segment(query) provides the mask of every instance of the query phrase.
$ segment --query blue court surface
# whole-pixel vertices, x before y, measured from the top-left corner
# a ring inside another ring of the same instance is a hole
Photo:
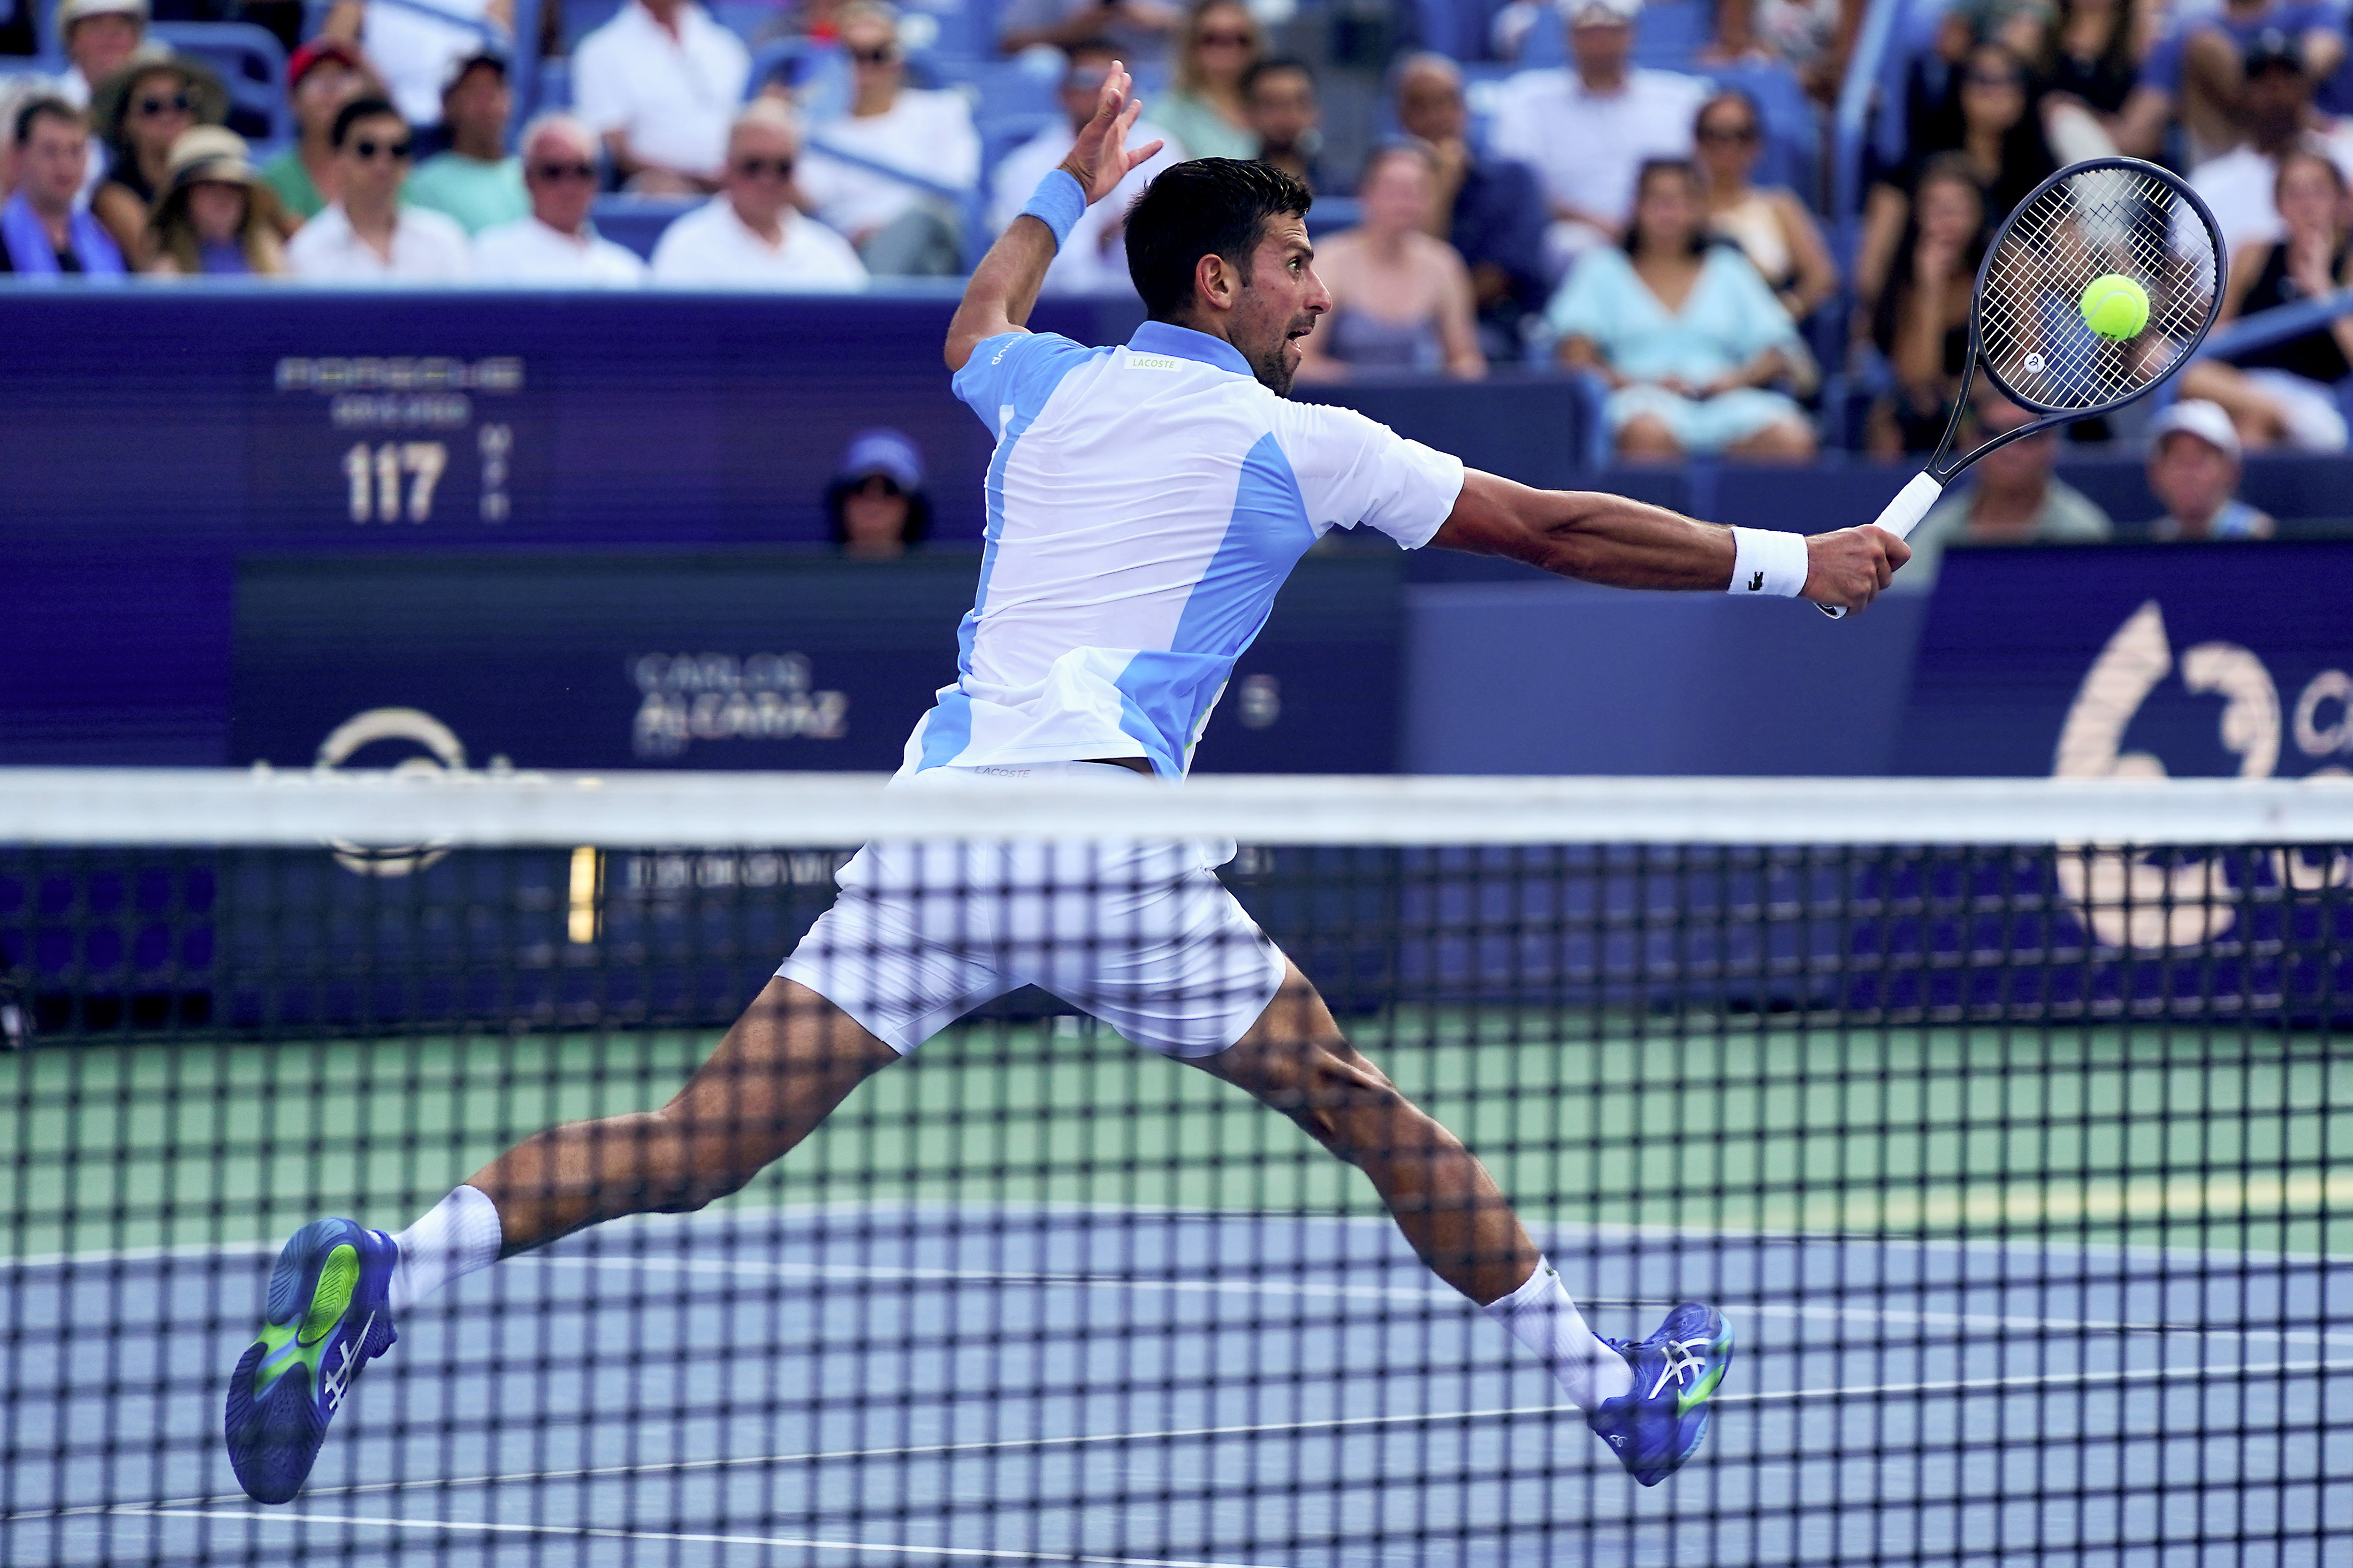
[[[1602,1333],[1641,1335],[1679,1298],[1719,1301],[1741,1339],[1707,1448],[1659,1489],[1635,1487],[1524,1351],[1425,1273],[1385,1223],[1295,1215],[1076,1207],[881,1204],[626,1220],[466,1279],[409,1316],[395,1351],[362,1376],[303,1496],[278,1509],[242,1497],[217,1442],[223,1383],[250,1332],[270,1254],[251,1247],[90,1255],[0,1265],[7,1395],[0,1559],[7,1563],[837,1564],[1047,1563],[1145,1565],[2061,1563],[2152,1568],[2353,1563],[2353,1261],[2123,1247],[1557,1228],[1541,1237]]]

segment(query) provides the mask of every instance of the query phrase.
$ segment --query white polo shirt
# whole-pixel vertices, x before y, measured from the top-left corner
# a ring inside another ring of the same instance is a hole
[[[1144,757],[1162,777],[1179,777],[1236,661],[1260,631],[1292,566],[1330,528],[1370,526],[1409,549],[1426,544],[1450,515],[1463,481],[1463,464],[1345,408],[1290,403],[1259,384],[1240,353],[1222,340],[1165,322],[1147,322],[1121,348],[1086,348],[1055,334],[1006,333],[978,344],[953,388],[999,435],[986,482],[988,524],[975,605],[959,627],[959,674],[910,737],[903,770],[1124,757]]]
[[[670,223],[655,247],[649,274],[655,284],[677,287],[741,288],[798,291],[851,290],[864,287],[867,269],[847,241],[819,222],[787,209],[783,217],[781,244],[773,246],[744,223],[723,193]]]
[[[1550,198],[1622,222],[1630,215],[1638,168],[1647,159],[1688,156],[1692,151],[1694,117],[1708,93],[1705,81],[1676,73],[1639,68],[1630,69],[1624,88],[1613,94],[1590,92],[1571,68],[1521,71],[1508,79],[1502,88],[1490,142],[1495,155],[1525,161],[1537,170]]]
[[[900,168],[936,184],[968,190],[978,182],[982,147],[965,99],[953,91],[902,89],[887,113],[872,116],[840,115],[818,127],[802,151],[796,179],[828,224],[845,234],[889,224],[929,195],[912,185],[829,157],[815,143],[821,141],[887,166]]]
[[[645,281],[647,264],[628,249],[596,235],[592,226],[585,236],[568,235],[532,216],[485,229],[473,239],[476,279],[484,283],[633,287]]]
[[[585,37],[575,49],[571,76],[575,112],[601,136],[616,129],[625,132],[632,153],[642,160],[715,180],[724,162],[728,130],[744,100],[751,68],[750,55],[739,38],[691,0],[678,13],[679,35],[674,39],[637,0],[631,0],[609,22]]]
[[[336,201],[302,225],[285,248],[290,270],[296,278],[312,281],[377,283],[421,283],[463,281],[472,276],[471,249],[462,228],[450,217],[427,209],[405,206],[397,210],[389,262],[357,237],[341,203]]]

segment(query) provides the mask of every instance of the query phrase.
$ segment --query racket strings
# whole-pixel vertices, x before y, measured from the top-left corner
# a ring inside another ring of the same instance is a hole
[[[2169,183],[2129,169],[2102,166],[2062,178],[2021,210],[1997,243],[1978,300],[1979,329],[1986,363],[1999,382],[2030,405],[2048,411],[2094,410],[2128,400],[2169,375],[2194,345],[2215,306],[2220,282],[2219,249],[2206,219]],[[2080,298],[2091,281],[2112,273],[2131,279],[2149,295],[2149,320],[2138,335],[2120,342],[2095,334],[2083,321]]]

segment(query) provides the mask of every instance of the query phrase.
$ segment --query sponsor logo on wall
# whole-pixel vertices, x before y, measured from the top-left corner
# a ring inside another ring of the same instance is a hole
[[[2333,668],[2315,675],[2287,706],[2262,658],[2242,645],[2219,640],[2198,643],[2175,657],[2158,600],[2145,602],[2113,634],[2087,672],[2063,721],[2052,771],[2060,778],[2163,779],[2168,773],[2163,759],[2147,751],[2125,749],[2126,731],[2145,702],[2176,673],[2187,693],[2221,697],[2220,740],[2245,779],[2268,779],[2292,771],[2318,787],[2353,787],[2353,676]],[[2225,934],[2252,894],[2272,889],[2291,898],[2353,886],[2353,855],[2320,847],[2272,849],[2255,869],[2257,887],[2235,886],[2221,858],[2145,855],[2094,847],[2074,847],[2058,858],[2060,887],[2099,942],[2109,947],[2145,951],[2199,946]]]

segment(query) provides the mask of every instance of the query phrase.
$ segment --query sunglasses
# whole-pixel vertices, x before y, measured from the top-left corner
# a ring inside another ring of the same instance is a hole
[[[1198,35],[1195,41],[1198,47],[1250,47],[1255,40],[1250,34],[1240,32],[1211,32]]]
[[[397,142],[379,142],[372,139],[362,138],[352,143],[353,154],[363,162],[374,161],[381,155],[396,162],[407,161],[413,153],[413,140],[405,138]]]
[[[557,183],[568,181],[591,182],[596,178],[596,170],[593,164],[584,162],[575,163],[542,163],[533,164],[531,170],[532,177],[543,183]]]
[[[1703,142],[1733,144],[1755,143],[1759,138],[1758,127],[1751,126],[1735,127],[1703,127],[1698,133],[1698,139]]]
[[[143,98],[136,103],[136,112],[142,116],[152,117],[172,112],[186,114],[195,112],[195,103],[186,93],[165,98]]]
[[[881,47],[867,49],[853,48],[848,51],[853,61],[860,65],[878,68],[896,63],[902,58],[895,47],[885,46]]]
[[[739,159],[733,165],[734,173],[746,178],[758,178],[771,175],[779,180],[791,178],[795,166],[795,160],[791,157],[766,159],[754,157]]]

